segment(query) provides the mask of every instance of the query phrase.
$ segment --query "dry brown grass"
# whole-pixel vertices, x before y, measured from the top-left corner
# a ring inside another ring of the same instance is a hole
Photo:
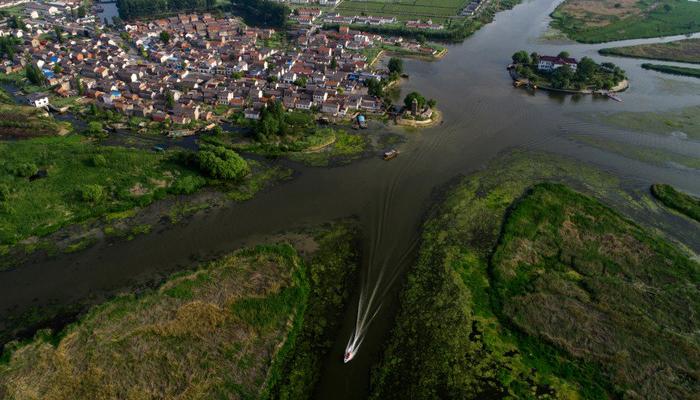
[[[603,26],[608,25],[613,19],[623,19],[641,14],[642,10],[639,6],[637,0],[568,0],[562,4],[560,11],[579,20],[584,20],[587,27]]]
[[[0,365],[0,398],[20,400],[39,399],[188,399],[239,398],[241,394],[256,395],[261,389],[271,360],[290,327],[291,314],[275,314],[266,324],[255,324],[231,311],[236,303],[278,295],[292,285],[291,272],[296,261],[267,250],[250,255],[239,253],[216,262],[201,270],[171,280],[155,292],[139,298],[123,297],[91,311],[81,322],[73,326],[56,346],[39,339],[15,351],[8,364]]]

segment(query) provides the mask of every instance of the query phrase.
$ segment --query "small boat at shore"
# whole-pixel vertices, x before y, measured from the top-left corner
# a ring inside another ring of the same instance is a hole
[[[395,149],[392,149],[388,151],[383,153],[383,159],[388,161],[398,156],[399,155],[399,151]]]
[[[609,98],[615,101],[619,102],[623,102],[622,98],[613,93],[608,92],[604,95]]]

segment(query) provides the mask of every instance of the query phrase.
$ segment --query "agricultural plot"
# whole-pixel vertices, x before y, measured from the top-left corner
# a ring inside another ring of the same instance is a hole
[[[395,16],[398,20],[403,21],[419,19],[425,20],[430,19],[435,23],[446,23],[447,20],[458,15],[461,10],[470,2],[466,0],[375,0],[371,1],[351,0],[345,0],[335,10],[343,15],[360,15],[389,16]]]

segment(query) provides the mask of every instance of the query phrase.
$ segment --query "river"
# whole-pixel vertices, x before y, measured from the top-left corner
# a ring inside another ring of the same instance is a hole
[[[314,225],[348,216],[358,216],[364,229],[362,278],[373,284],[381,274],[387,294],[357,357],[350,364],[342,364],[343,351],[355,324],[357,292],[351,302],[335,344],[325,362],[316,397],[320,399],[355,399],[367,396],[369,368],[376,360],[396,309],[395,295],[398,285],[389,285],[394,277],[399,282],[405,268],[414,260],[421,220],[433,200],[433,192],[459,174],[467,174],[483,167],[498,154],[514,148],[548,151],[597,166],[623,178],[625,188],[644,189],[654,182],[666,182],[691,193],[700,194],[700,177],[696,171],[648,164],[577,143],[566,136],[571,133],[614,135],[632,145],[641,144],[672,149],[696,157],[700,154],[700,141],[627,132],[600,125],[586,116],[605,111],[658,111],[700,104],[700,84],[690,78],[665,76],[640,69],[641,60],[598,56],[597,49],[611,46],[545,42],[540,38],[547,28],[549,14],[558,2],[550,0],[530,0],[496,16],[495,20],[461,44],[450,46],[448,56],[439,62],[405,61],[405,68],[411,77],[401,91],[418,90],[428,98],[435,98],[444,116],[444,124],[424,131],[407,133],[407,141],[400,146],[401,156],[388,163],[377,157],[334,168],[299,168],[299,177],[262,193],[247,202],[209,210],[182,224],[158,227],[152,234],[139,236],[133,240],[109,244],[99,243],[85,251],[27,265],[0,273],[0,323],[32,306],[100,300],[135,286],[153,282],[174,271],[192,266],[195,260],[206,259],[264,240],[270,235],[298,227]],[[613,61],[627,71],[632,87],[622,94],[624,104],[588,96],[574,97],[514,89],[505,68],[513,52],[522,49],[553,55],[566,48],[574,57],[591,56],[598,61]],[[628,45],[649,40],[623,42]]]

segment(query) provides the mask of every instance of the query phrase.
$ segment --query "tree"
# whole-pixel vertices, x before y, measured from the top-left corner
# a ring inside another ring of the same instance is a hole
[[[337,61],[335,57],[333,57],[330,63],[330,68],[334,70],[337,69],[338,65]]]
[[[551,83],[554,88],[571,88],[571,82],[574,77],[573,71],[569,65],[564,65],[554,70],[554,71],[551,75]]]
[[[411,108],[412,106],[413,100],[416,99],[418,103],[418,108],[421,109],[425,107],[426,103],[426,99],[419,93],[414,91],[414,92],[409,93],[404,99],[404,104],[406,108]]]
[[[374,78],[371,78],[365,82],[368,88],[368,94],[372,96],[378,97],[382,97],[384,93],[383,92],[383,86],[380,81]]]
[[[569,52],[565,51],[561,51],[558,55],[559,58],[569,58],[570,56]]]
[[[28,80],[33,84],[38,86],[42,86],[46,83],[46,78],[44,74],[40,68],[31,60],[25,67],[25,74]]]
[[[389,61],[388,65],[388,69],[390,73],[402,74],[403,72],[403,60],[399,58],[392,57]]]
[[[159,36],[160,40],[165,44],[168,44],[171,38],[170,33],[166,31],[162,31]]]
[[[200,149],[196,156],[197,162],[202,171],[215,178],[230,180],[238,180],[244,177],[250,172],[250,168],[247,162],[232,150],[219,146],[203,145]]]
[[[530,55],[530,62],[533,64],[538,64],[540,59],[540,57],[538,53],[536,52],[532,52]]]
[[[427,101],[427,105],[432,109],[437,105],[437,101],[435,99],[431,99]]]
[[[166,93],[166,105],[168,109],[172,110],[175,106],[175,101],[173,93],[169,90]]]
[[[294,82],[295,85],[301,87],[305,87],[307,83],[307,78],[303,76],[299,77]]]
[[[247,25],[275,28],[282,30],[287,26],[287,16],[291,13],[289,8],[285,4],[264,0],[231,0],[231,10],[236,14],[242,16]]]
[[[63,43],[63,29],[59,26],[54,26],[54,32],[56,36],[56,39],[58,43]]]
[[[84,5],[82,5],[78,7],[77,14],[79,18],[84,18],[86,15],[86,9]]]
[[[576,76],[576,80],[580,82],[586,82],[593,78],[595,74],[598,69],[598,65],[591,58],[587,57],[583,57],[577,66]]]
[[[530,58],[527,52],[523,50],[521,50],[513,54],[512,59],[513,63],[516,64],[530,64]]]

